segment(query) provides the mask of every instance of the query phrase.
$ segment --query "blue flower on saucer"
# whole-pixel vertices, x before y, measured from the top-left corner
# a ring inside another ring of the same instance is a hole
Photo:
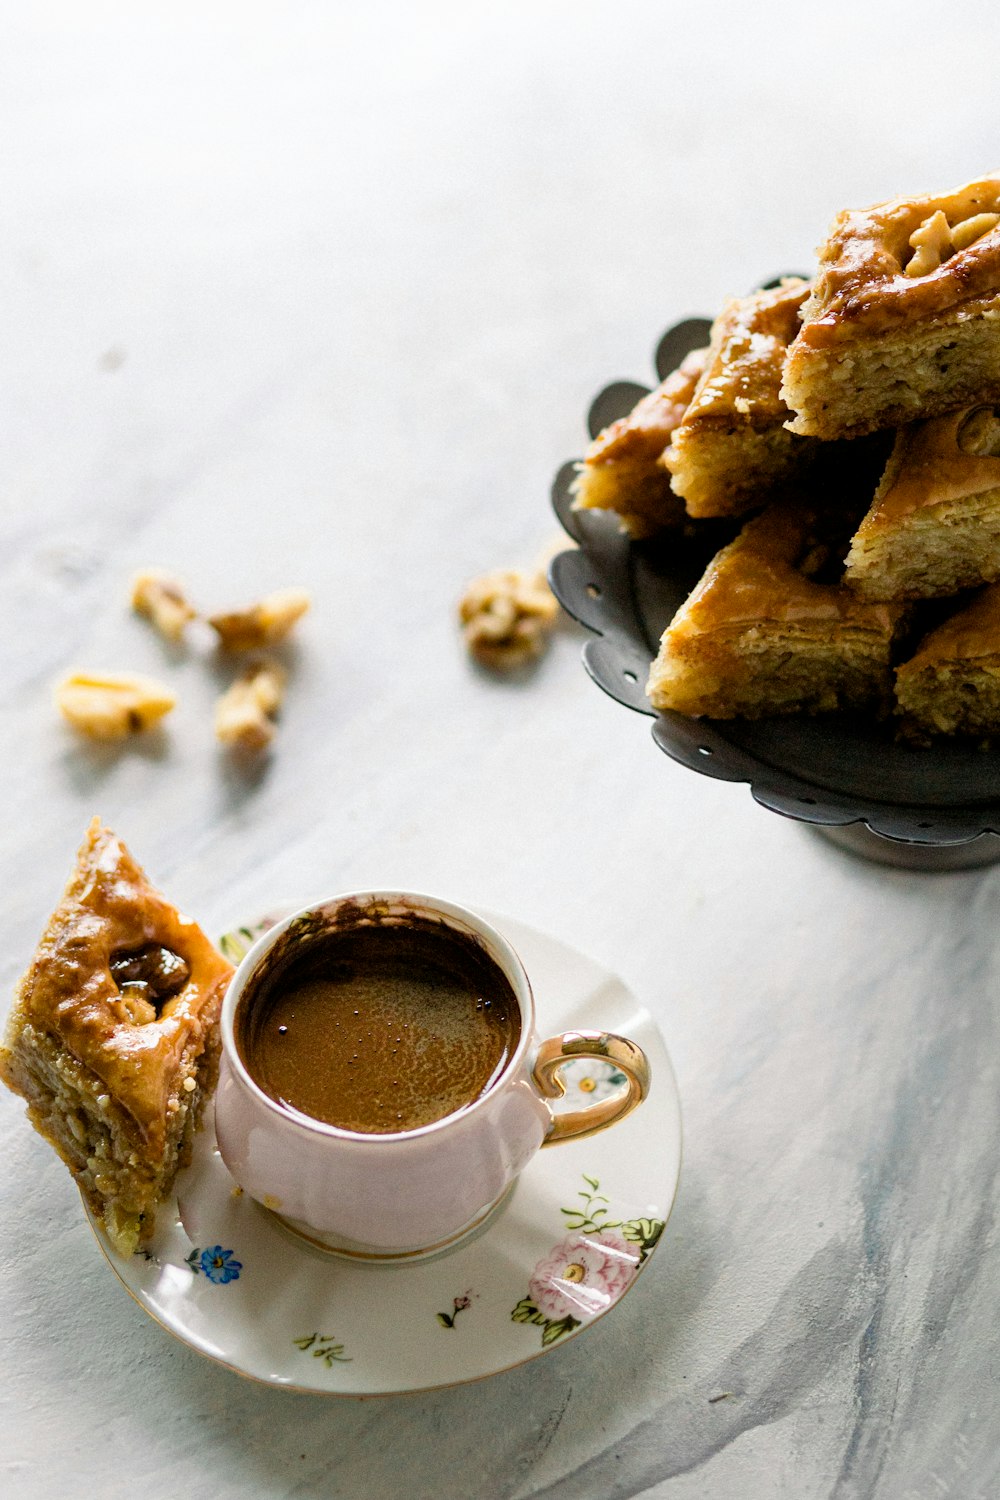
[[[239,1278],[243,1265],[234,1258],[232,1250],[224,1250],[220,1245],[202,1249],[199,1259],[200,1269],[209,1280],[218,1284],[226,1284]]]

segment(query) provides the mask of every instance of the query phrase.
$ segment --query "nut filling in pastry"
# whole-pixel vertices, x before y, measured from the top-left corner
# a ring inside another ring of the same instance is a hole
[[[27,1100],[30,1122],[58,1151],[118,1252],[127,1256],[152,1235],[157,1204],[169,1193],[178,1169],[188,1162],[202,1107],[216,1085],[219,1049],[218,1016],[232,968],[198,928],[153,888],[122,842],[95,818],[81,848],[73,874],[19,986],[0,1057],[0,1079]]]

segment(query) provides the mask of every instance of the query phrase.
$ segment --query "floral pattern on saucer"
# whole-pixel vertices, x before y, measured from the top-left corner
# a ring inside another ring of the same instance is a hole
[[[624,1294],[642,1263],[659,1240],[665,1226],[662,1219],[610,1220],[609,1199],[601,1193],[599,1180],[584,1174],[585,1189],[578,1193],[583,1206],[561,1209],[571,1233],[538,1262],[529,1281],[528,1295],[519,1301],[510,1315],[513,1321],[542,1327],[542,1346],[550,1345],[583,1322],[609,1309]]]
[[[242,1263],[236,1259],[232,1250],[224,1250],[219,1244],[209,1248],[202,1249],[195,1247],[185,1259],[185,1263],[197,1274],[201,1273],[212,1283],[224,1285],[238,1279],[243,1268]]]
[[[304,1353],[311,1353],[312,1357],[322,1360],[327,1368],[332,1368],[334,1363],[351,1363],[351,1357],[345,1354],[345,1345],[332,1336],[316,1332],[292,1340],[293,1344]]]
[[[605,1132],[537,1153],[498,1213],[478,1232],[436,1258],[386,1267],[332,1258],[299,1240],[234,1184],[218,1151],[211,1108],[194,1140],[191,1164],[178,1175],[175,1200],[164,1204],[148,1246],[126,1260],[116,1254],[99,1222],[90,1219],[109,1264],[141,1307],[195,1352],[275,1387],[340,1397],[374,1396],[446,1388],[520,1366],[572,1342],[618,1304],[662,1243],[661,1231],[678,1182],[681,1146],[679,1103],[669,1058],[655,1024],[620,979],[575,950],[519,922],[485,913],[521,955],[539,996],[539,1033],[550,1036],[599,1024],[633,1037],[649,1056],[655,1084],[642,1109]],[[569,1065],[567,1108],[582,1107],[618,1087],[611,1067],[581,1057]],[[266,921],[248,923],[224,941],[228,955],[238,960],[265,928],[297,907],[290,904]],[[596,1087],[575,1086],[575,1073]]]
[[[265,932],[282,920],[287,911],[277,908],[272,912],[267,913],[252,924],[231,929],[223,934],[219,940],[218,946],[229,962],[235,966],[239,964],[256,941]]]
[[[438,1312],[436,1315],[438,1323],[444,1328],[453,1329],[460,1313],[469,1309],[474,1296],[479,1295],[474,1293],[470,1290],[453,1299],[451,1312]]]

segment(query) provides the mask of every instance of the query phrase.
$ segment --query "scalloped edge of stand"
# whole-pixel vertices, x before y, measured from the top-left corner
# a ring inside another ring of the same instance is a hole
[[[650,730],[657,746],[675,762],[712,779],[745,784],[760,807],[831,834],[856,826],[900,849],[954,851],[1000,833],[1000,804],[963,809],[932,805],[895,804],[867,798],[847,798],[762,762],[727,739],[715,721],[690,719],[671,713],[656,713],[644,695],[650,657],[635,644],[646,635],[636,612],[629,571],[631,540],[611,512],[574,509],[571,485],[580,460],[569,460],[560,467],[553,481],[551,499],[558,522],[580,550],[557,553],[549,567],[549,582],[563,609],[593,634],[580,653],[587,673],[604,692],[625,707],[654,720]],[[624,414],[613,398],[636,400],[651,388],[622,379],[602,388],[589,407],[589,423],[599,417],[606,422]],[[702,337],[708,320],[692,318],[669,328],[656,345],[658,358],[682,330]],[[915,860],[887,856],[881,862],[913,868],[932,868]],[[996,853],[967,861],[970,867],[1000,858],[1000,844]],[[833,840],[860,853],[857,840]],[[868,850],[869,857],[879,859],[882,855]],[[962,867],[957,858],[950,868]]]

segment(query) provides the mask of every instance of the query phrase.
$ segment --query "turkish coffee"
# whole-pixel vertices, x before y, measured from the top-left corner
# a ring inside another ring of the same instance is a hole
[[[347,1130],[375,1134],[410,1131],[448,1116],[479,1099],[503,1072],[519,1043],[521,1010],[509,980],[479,942],[436,920],[415,915],[399,920],[355,923],[327,930],[281,954],[281,943],[242,995],[236,1014],[236,1048],[249,1074],[264,1092],[286,1109]]]

